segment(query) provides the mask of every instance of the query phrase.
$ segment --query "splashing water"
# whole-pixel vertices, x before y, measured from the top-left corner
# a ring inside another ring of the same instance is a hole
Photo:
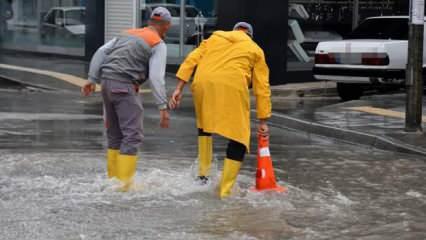
[[[198,169],[198,161],[187,157],[176,157],[172,163],[168,161],[168,156],[145,153],[140,158],[134,188],[126,193],[117,192],[117,187],[121,184],[115,179],[107,180],[105,172],[105,161],[103,155],[91,153],[75,153],[17,154],[2,153],[0,160],[0,199],[1,229],[7,229],[0,239],[95,239],[284,239],[327,239],[334,235],[338,229],[344,229],[357,221],[359,203],[338,190],[331,184],[314,192],[282,182],[278,182],[289,189],[288,193],[260,193],[249,191],[255,182],[254,169],[246,168],[241,171],[232,196],[228,199],[222,201],[217,198],[216,190],[220,176],[218,159],[214,158],[211,171],[211,181],[206,185],[200,185],[195,180]],[[406,197],[420,199],[424,196],[417,191],[408,191]],[[279,179],[281,174],[277,170]]]

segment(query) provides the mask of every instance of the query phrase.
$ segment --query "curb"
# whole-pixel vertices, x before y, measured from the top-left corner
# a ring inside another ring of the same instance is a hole
[[[349,142],[373,147],[384,150],[426,156],[426,149],[417,147],[389,138],[358,131],[345,129],[326,125],[304,120],[277,113],[272,113],[270,120],[271,126],[283,129],[286,128],[294,129],[314,134]]]
[[[317,96],[326,97],[332,97],[337,96],[337,91],[335,87],[328,87],[326,88],[318,88],[298,89],[277,89],[271,88],[272,97],[273,96],[280,97],[284,97],[295,96],[303,98],[304,97],[319,97]]]
[[[332,87],[328,88],[322,88],[300,89],[275,89],[271,88],[271,97],[296,97],[300,98],[309,97],[334,97],[338,96],[336,88],[330,88]],[[190,91],[185,91],[183,96],[188,96],[192,94]],[[173,89],[169,91],[173,92]]]
[[[19,80],[17,79],[2,75],[0,75],[0,81],[5,81],[9,82],[13,84],[19,85],[25,88],[26,87],[33,88],[46,91],[57,91],[60,89],[57,89],[41,85],[28,83],[24,81]]]

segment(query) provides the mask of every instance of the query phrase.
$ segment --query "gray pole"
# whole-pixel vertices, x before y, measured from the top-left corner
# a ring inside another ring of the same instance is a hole
[[[410,0],[410,16],[409,31],[408,54],[408,61],[406,71],[406,88],[407,92],[406,101],[406,111],[405,130],[408,132],[422,132],[422,108],[423,86],[423,44],[424,22],[424,0]]]
[[[184,53],[184,29],[186,20],[185,7],[186,3],[184,2],[187,0],[180,0],[180,30],[179,47],[179,56],[182,57],[183,57]]]
[[[134,11],[134,21],[133,26],[134,28],[138,28],[141,27],[141,5],[140,0],[135,0],[133,1]]]
[[[352,30],[353,30],[358,26],[359,22],[359,0],[353,0],[353,9],[352,26]]]

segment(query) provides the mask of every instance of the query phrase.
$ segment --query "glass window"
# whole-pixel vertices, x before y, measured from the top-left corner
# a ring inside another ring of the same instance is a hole
[[[199,14],[200,10],[198,10],[194,7],[187,7],[186,10],[186,16],[192,18],[194,18]]]
[[[73,26],[78,25],[84,25],[85,19],[85,11],[82,9],[73,9],[75,10],[70,10],[65,12],[65,25]]]
[[[326,41],[341,40],[345,38],[369,38],[392,39],[407,39],[407,20],[399,19],[388,21],[375,20],[373,21],[368,20],[363,22],[363,20],[370,17],[392,15],[396,14],[403,15],[407,15],[400,3],[408,1],[394,0],[379,0],[375,1],[365,0],[359,0],[359,8],[355,11],[357,18],[353,17],[354,5],[354,1],[340,0],[331,1],[329,0],[289,0],[288,15],[288,49],[287,53],[288,59],[288,70],[307,71],[312,71],[315,50],[319,42]],[[352,33],[352,30],[359,22],[362,24]]]
[[[176,6],[177,7],[167,6],[166,7],[170,12],[173,18],[174,17],[180,17],[180,8]],[[153,5],[152,7],[153,9],[160,6],[162,5]]]
[[[3,14],[1,16],[9,16],[0,18],[0,48],[11,50],[15,50],[66,55],[77,56],[85,56],[85,24],[86,10],[84,1],[75,0],[0,0],[0,10]]]
[[[347,38],[356,39],[383,39],[404,40],[408,40],[408,18],[383,19],[377,18],[368,19],[363,22],[350,34],[349,34]]]
[[[55,24],[55,15],[56,11],[51,11],[44,19],[45,23],[50,24]]]
[[[183,32],[183,53],[180,52],[180,40],[181,34],[180,22],[181,18],[180,9],[180,0],[141,0],[141,26],[147,26],[150,15],[153,9],[160,6],[168,9],[172,16],[172,25],[165,40],[168,46],[168,50],[169,62],[180,61],[199,44],[202,39],[209,37],[216,28],[217,19],[216,14],[216,0],[187,0],[185,8],[185,16]],[[201,17],[206,21],[198,21]],[[199,25],[200,22],[204,22],[203,26]]]
[[[62,26],[64,25],[64,14],[63,10],[56,10],[54,11],[55,13],[55,25]]]

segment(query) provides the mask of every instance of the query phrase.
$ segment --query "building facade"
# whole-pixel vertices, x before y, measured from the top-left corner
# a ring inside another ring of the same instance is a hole
[[[255,40],[265,51],[271,71],[271,84],[281,84],[294,80],[304,80],[309,77],[312,67],[315,48],[319,41],[343,39],[361,21],[367,17],[381,15],[407,15],[408,1],[400,0],[274,0],[267,1],[253,0],[185,0],[185,14],[181,17],[181,0],[11,0],[1,0],[0,5],[0,50],[19,51],[66,56],[88,60],[100,45],[128,28],[145,26],[153,8],[160,6],[168,7],[173,16],[173,25],[167,38],[170,64],[178,64],[203,38],[207,38],[216,29],[230,30],[236,21],[246,21],[252,23],[255,29]]]

